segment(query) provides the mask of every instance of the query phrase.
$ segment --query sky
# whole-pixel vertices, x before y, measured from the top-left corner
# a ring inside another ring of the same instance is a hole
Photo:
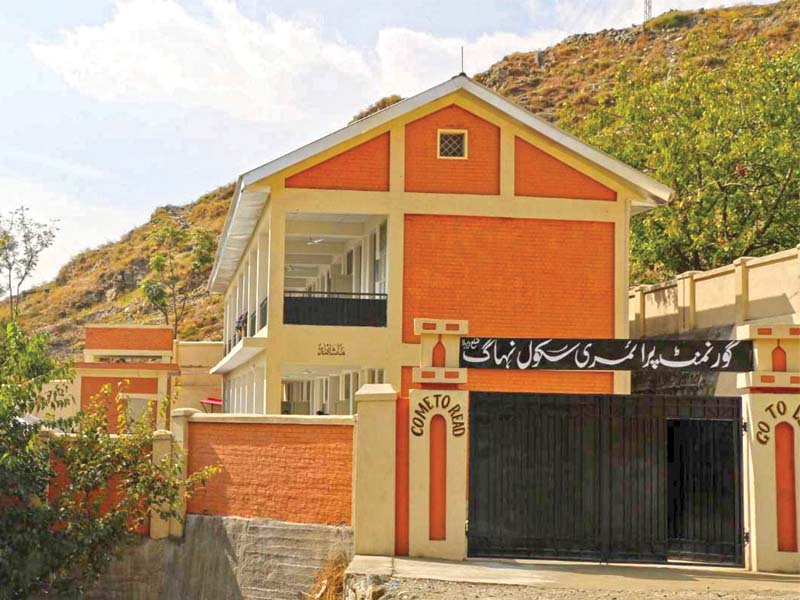
[[[58,220],[56,244],[44,253],[31,284],[52,279],[64,263],[81,250],[112,241],[146,220],[157,206],[189,203],[205,192],[236,179],[238,175],[347,124],[353,115],[385,94],[415,95],[460,72],[460,47],[464,47],[466,74],[479,72],[509,53],[546,48],[569,34],[629,26],[642,20],[644,0],[507,0],[495,4],[481,0],[377,0],[356,2],[341,0],[68,0],[0,0],[0,214],[24,204],[38,220]],[[721,6],[718,0],[653,0],[653,15],[672,9]]]

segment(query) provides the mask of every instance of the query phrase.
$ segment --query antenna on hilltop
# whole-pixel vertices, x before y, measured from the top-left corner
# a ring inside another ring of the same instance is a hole
[[[644,0],[644,20],[645,22],[651,19],[652,17],[652,0]]]

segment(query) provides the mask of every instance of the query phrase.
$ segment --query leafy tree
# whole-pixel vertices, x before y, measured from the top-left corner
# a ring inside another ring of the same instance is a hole
[[[214,473],[212,469],[199,472],[184,480],[180,473],[180,460],[152,463],[152,412],[130,421],[120,405],[118,422],[109,424],[105,411],[113,391],[105,390],[90,409],[70,419],[31,418],[33,412],[48,414],[70,402],[62,382],[72,377],[71,368],[49,356],[49,338],[43,334],[28,335],[15,320],[1,324],[0,335],[0,597],[23,598],[46,593],[62,598],[79,596],[88,591],[116,555],[136,536],[135,530],[153,510],[163,518],[177,517],[183,496]],[[115,435],[113,431],[127,431],[126,435]]]
[[[711,41],[692,40],[686,53],[673,62],[667,59],[638,69],[622,68],[614,89],[614,102],[593,109],[584,120],[576,119],[575,133],[675,189],[676,197],[670,205],[649,212],[632,221],[632,280],[641,282],[654,281],[688,270],[702,270],[724,265],[741,256],[766,254],[795,245],[800,239],[800,154],[797,150],[800,128],[800,50],[770,53],[766,44],[757,40],[725,51]]]
[[[215,244],[214,236],[209,230],[193,229],[175,219],[168,216],[162,216],[151,233],[149,237],[155,248],[149,262],[150,275],[144,279],[141,287],[148,302],[163,314],[167,325],[172,324],[174,336],[177,337],[180,324],[186,315],[187,303],[192,293],[208,275],[209,269],[213,263]]]
[[[53,223],[42,223],[31,218],[27,208],[19,207],[6,216],[0,215],[0,298],[7,295],[11,315],[16,316],[19,311],[19,298],[22,286],[38,265],[40,253],[51,245],[55,236],[56,228]]]

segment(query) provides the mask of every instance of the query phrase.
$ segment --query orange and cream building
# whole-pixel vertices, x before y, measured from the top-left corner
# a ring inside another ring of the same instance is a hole
[[[83,356],[74,365],[75,376],[71,382],[62,382],[69,402],[57,410],[55,417],[71,417],[80,410],[86,410],[96,400],[106,404],[109,423],[116,423],[118,406],[124,407],[131,419],[139,418],[151,403],[157,416],[165,412],[165,408],[191,408],[208,412],[218,410],[221,393],[221,377],[209,374],[209,369],[222,357],[222,343],[213,341],[191,342],[174,340],[172,327],[133,325],[97,325],[85,326]],[[162,418],[156,425],[163,428],[170,426]],[[111,396],[106,397],[101,394],[106,388]]]
[[[411,383],[412,367],[419,365],[419,338],[413,320],[422,316],[468,320],[471,335],[614,338],[628,336],[628,237],[630,216],[666,203],[673,194],[667,187],[571,136],[460,74],[425,92],[391,106],[239,177],[210,280],[210,290],[225,295],[224,357],[212,370],[224,376],[225,409],[230,412],[268,414],[353,414],[356,391],[364,384],[389,383],[404,394]],[[627,392],[627,374],[528,372],[511,377],[483,371],[469,378],[470,389],[515,391]]]
[[[765,358],[775,344],[789,349],[789,366],[796,368],[795,330],[742,331],[739,340],[698,342],[629,340],[628,240],[631,217],[671,201],[671,189],[522,109],[462,74],[239,176],[209,281],[210,290],[224,295],[223,352],[210,374],[223,376],[223,414],[209,415],[187,407],[172,412],[174,438],[187,450],[188,471],[219,463],[225,474],[191,499],[188,513],[235,515],[353,526],[355,553],[462,559],[477,556],[546,557],[655,562],[676,560],[744,566],[760,570],[800,572],[798,541],[800,420],[795,383],[800,374],[776,368]],[[739,369],[742,396],[630,396],[630,372],[620,363],[641,356],[639,368]],[[567,343],[575,350],[575,364],[529,368],[536,348]],[[596,353],[591,346],[623,352],[583,368]],[[507,358],[524,343],[531,349],[511,369]],[[779,386],[765,391],[752,378]],[[765,394],[795,394],[777,399]]]

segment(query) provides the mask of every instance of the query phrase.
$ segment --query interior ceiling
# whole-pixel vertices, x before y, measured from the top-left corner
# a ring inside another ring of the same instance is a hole
[[[317,278],[320,273],[320,266],[338,264],[348,241],[359,238],[363,233],[361,226],[376,215],[354,214],[307,213],[292,212],[287,214],[287,225],[285,262],[286,289],[291,290],[305,289],[308,280]]]
[[[282,379],[285,381],[300,381],[339,375],[345,371],[352,371],[361,369],[357,366],[333,367],[329,367],[317,365],[287,365],[282,368]]]

